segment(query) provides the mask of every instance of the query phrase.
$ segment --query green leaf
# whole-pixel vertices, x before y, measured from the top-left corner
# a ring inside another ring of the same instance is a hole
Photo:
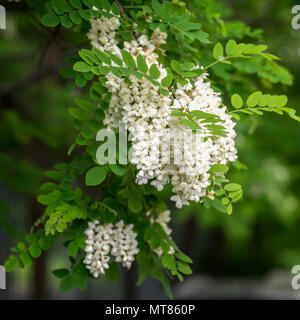
[[[232,213],[233,209],[232,204],[229,204],[227,208],[227,213],[230,215]]]
[[[91,51],[86,49],[82,49],[79,51],[79,55],[87,64],[91,65],[95,64],[99,64],[99,60],[95,54]]]
[[[108,0],[102,0],[102,8],[104,8],[108,13],[111,9],[111,6]]]
[[[216,199],[212,200],[208,199],[204,201],[220,212],[225,213],[226,213],[226,209],[219,199]]]
[[[74,11],[75,12],[71,12],[69,15],[70,18],[72,22],[76,24],[80,24],[82,23],[82,19],[79,13]]]
[[[64,278],[65,277],[69,274],[69,270],[67,269],[66,269],[60,268],[62,269],[57,269],[52,271],[52,274],[56,277],[60,279]]]
[[[248,97],[247,101],[247,105],[250,107],[253,107],[259,104],[259,103],[263,96],[261,92],[259,91],[253,93]]]
[[[152,250],[154,250],[158,248],[160,246],[161,238],[158,233],[153,233],[155,234],[152,234],[150,241],[150,246]]]
[[[94,47],[92,50],[93,53],[97,56],[99,60],[108,65],[111,65],[111,60],[109,56],[105,53]]]
[[[93,7],[95,3],[95,1],[93,0],[81,0],[83,1],[83,5],[84,4],[89,8],[93,8]]]
[[[72,116],[73,118],[83,121],[87,120],[86,119],[86,114],[84,112],[77,108],[68,108],[69,112]]]
[[[30,234],[28,235],[27,235],[25,239],[27,243],[31,244],[35,242],[37,239],[37,235],[35,234]]]
[[[77,289],[81,290],[85,290],[87,287],[87,278],[86,274],[85,274],[78,272],[73,272],[72,276],[73,280],[73,284]]]
[[[231,99],[231,103],[234,108],[238,109],[242,107],[243,105],[243,101],[240,95],[239,94],[235,94],[233,95],[232,95]]]
[[[160,77],[160,72],[156,65],[154,64],[152,64],[149,70],[149,73],[152,78],[157,79]]]
[[[69,16],[67,15],[62,15],[61,17],[60,15],[60,20],[62,25],[66,28],[68,28],[72,27],[73,24]]]
[[[35,242],[30,245],[28,251],[29,249],[29,252],[33,258],[37,258],[42,254],[42,250],[41,249],[37,243],[38,242]]]
[[[198,125],[198,124],[191,120],[187,119],[180,119],[179,121],[186,126],[193,130],[197,130],[202,128]]]
[[[79,236],[81,237],[76,237],[75,241],[76,241],[77,246],[82,249],[86,248],[85,247],[85,240],[83,236]]]
[[[138,68],[141,72],[146,73],[148,70],[148,66],[145,60],[141,54],[140,53],[137,57],[137,64]]]
[[[80,0],[69,0],[70,4],[75,8],[78,9],[82,9],[82,4]]]
[[[82,18],[87,21],[89,21],[91,17],[91,15],[89,11],[90,10],[80,10],[79,13]]]
[[[167,97],[168,95],[169,97],[170,92],[166,89],[162,88],[160,88],[160,92],[162,95]]]
[[[30,266],[32,264],[32,260],[28,253],[26,252],[22,252],[20,255],[20,259],[21,261],[24,265],[25,266]]]
[[[78,98],[76,99],[75,100],[75,101],[78,106],[84,110],[89,111],[93,111],[95,109],[93,103],[90,102],[84,99]]]
[[[73,67],[73,70],[80,72],[86,73],[84,72],[90,72],[92,69],[92,67],[85,62],[81,61],[77,62],[76,62]]]
[[[60,22],[60,18],[56,15],[52,13],[47,13],[49,14],[44,15],[41,20],[43,25],[50,27],[54,27],[58,25]]]
[[[52,4],[60,9],[64,12],[68,13],[72,11],[72,9],[68,2],[65,0],[51,0]]]
[[[87,80],[80,74],[78,74],[75,79],[75,82],[77,86],[81,88],[82,87],[83,87],[87,84]]]
[[[188,118],[189,114],[188,113],[181,111],[177,109],[173,109],[172,113],[170,114],[173,116],[182,116],[186,117],[187,116]]]
[[[106,51],[105,49],[105,53],[109,55],[112,61],[119,66],[123,67],[121,66],[123,66],[123,62],[120,58],[109,51]]]
[[[130,210],[134,213],[138,213],[142,211],[143,207],[143,205],[142,198],[134,193],[131,193],[128,200],[128,206]]]
[[[173,75],[171,73],[167,73],[169,74],[164,78],[162,79],[161,84],[162,86],[166,87],[170,87],[173,81]]]
[[[223,205],[227,206],[225,205],[229,204],[230,200],[226,197],[223,197],[221,201]]]
[[[41,191],[47,192],[54,191],[57,187],[57,185],[56,184],[51,182],[46,182],[48,183],[44,183],[40,188]]]
[[[185,62],[182,64],[182,68],[184,71],[188,71],[194,68],[195,66],[195,64],[191,62]]]
[[[79,249],[79,248],[76,243],[75,241],[71,241],[68,245],[67,247],[67,251],[69,256],[75,256],[77,253]]]
[[[286,105],[287,101],[287,97],[284,95],[280,96],[274,95],[275,96],[270,96],[268,102],[268,106],[272,108],[280,107],[284,107],[282,106]]]
[[[114,14],[116,15],[120,15],[121,12],[119,7],[118,6],[115,2],[113,2],[112,7],[111,9]]]
[[[226,173],[229,169],[226,165],[220,164],[216,164],[212,166],[211,165],[210,171],[213,173]]]
[[[224,52],[223,45],[219,42],[214,46],[213,53],[213,57],[217,60],[219,60],[222,56],[223,58]]]
[[[106,178],[107,173],[104,167],[95,167],[91,169],[86,173],[86,185],[89,186],[96,186],[101,184]]]
[[[64,293],[70,290],[71,290],[71,289],[73,285],[73,279],[71,275],[67,275],[61,282],[59,287],[60,291]]]
[[[189,78],[194,78],[198,76],[198,74],[194,72],[182,72],[181,75],[182,77]]]
[[[117,175],[122,176],[124,175],[126,171],[126,167],[118,165],[119,164],[109,164],[109,166],[113,173]]]
[[[172,60],[171,62],[171,66],[174,71],[179,74],[183,71],[182,70],[180,65],[176,60]]]
[[[97,108],[94,112],[95,115],[97,119],[101,121],[105,119],[105,114],[103,110],[99,108]]]
[[[157,0],[152,0],[152,7],[155,13],[159,16],[163,15],[162,14],[162,10],[161,6]]]
[[[17,245],[17,249],[21,252],[26,250],[26,247],[24,243],[23,242],[19,242]]]
[[[178,270],[182,273],[188,275],[192,274],[192,270],[189,266],[189,265],[181,261],[177,261]]]
[[[233,200],[231,201],[235,202],[241,199],[243,195],[243,193],[242,189],[239,190],[234,192],[231,192],[227,195]]]
[[[184,85],[185,85],[189,83],[187,79],[181,78],[177,78],[176,80],[179,84]]]
[[[227,55],[230,56],[235,54],[235,49],[236,51],[237,44],[235,40],[232,39],[228,41],[226,45],[225,50]]]
[[[184,262],[189,263],[193,263],[192,259],[183,253],[181,252],[179,252],[175,254],[177,258]]]
[[[118,266],[117,263],[111,263],[109,268],[105,270],[105,276],[106,280],[113,282],[117,281],[120,275],[120,271]]]
[[[224,187],[224,190],[232,192],[232,191],[236,191],[242,188],[241,187],[239,184],[233,183],[228,183],[230,184],[226,184]]]
[[[121,52],[122,54],[123,60],[128,67],[131,68],[135,69],[136,68],[136,64],[134,59],[129,52],[124,49],[123,48]]]
[[[53,243],[55,239],[54,237],[48,236],[44,236],[46,237],[41,237],[38,242],[39,246],[45,251],[46,251],[50,248]]]
[[[173,297],[170,285],[168,280],[164,277],[163,276],[162,281],[163,288],[165,292],[169,299],[173,299]]]
[[[215,195],[218,197],[223,195],[224,193],[225,195],[225,191],[222,189],[217,189],[219,190],[215,190]]]
[[[4,264],[4,269],[5,267],[6,272],[10,272],[14,270],[16,267],[18,263],[18,260],[16,256],[12,255],[11,254]]]
[[[226,137],[226,132],[223,126],[214,124],[209,124],[205,126],[210,132],[212,134],[218,136]]]
[[[239,121],[240,120],[240,116],[237,114],[232,113],[231,116],[232,117],[235,119]]]
[[[176,265],[175,258],[173,254],[165,254],[162,256],[162,260],[161,260],[163,265],[165,266],[170,270],[176,271]]]
[[[198,110],[194,110],[190,112],[190,116],[191,114],[192,116],[197,118],[198,119],[218,119],[219,117],[213,114],[208,113]]]
[[[287,104],[288,100],[287,96],[286,95],[282,95],[278,97],[277,100],[277,107],[283,107]]]

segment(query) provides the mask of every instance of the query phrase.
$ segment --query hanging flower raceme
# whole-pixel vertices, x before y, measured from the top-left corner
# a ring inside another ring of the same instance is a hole
[[[174,194],[171,198],[179,209],[184,205],[189,205],[189,201],[199,202],[203,197],[214,197],[214,191],[207,192],[207,189],[211,183],[209,169],[216,164],[224,164],[237,159],[234,139],[236,135],[234,129],[235,124],[226,112],[226,107],[221,104],[221,98],[210,86],[205,72],[192,80],[188,79],[188,84],[184,85],[178,84],[176,90],[169,96],[162,95],[158,87],[146,78],[139,79],[134,75],[129,76],[129,82],[110,73],[106,77],[106,87],[112,95],[109,108],[106,113],[104,124],[113,129],[118,127],[120,121],[127,123],[128,129],[132,136],[132,154],[131,163],[135,164],[138,171],[136,179],[137,184],[146,184],[150,182],[160,192],[166,184],[171,183]],[[156,29],[149,39],[145,34],[130,42],[124,42],[124,47],[136,60],[138,55],[142,55],[149,68],[154,64],[160,73],[159,81],[167,76],[167,71],[158,61],[157,49],[164,51],[158,47],[166,42],[167,34]],[[118,43],[114,38],[115,31],[118,27],[117,19],[102,18],[92,21],[92,29],[88,35],[93,46],[101,50],[108,50],[122,58]],[[218,119],[217,123],[221,124],[226,134],[222,136],[212,136],[205,123],[200,120],[196,121],[202,132],[195,135],[177,118],[172,115],[174,108],[188,114],[192,111],[198,110],[214,116]]]
[[[128,269],[130,268],[135,258],[135,256],[139,251],[136,239],[137,234],[133,230],[133,224],[126,226],[122,220],[115,224],[108,224],[100,225],[100,221],[96,220],[88,223],[88,227],[85,233],[87,238],[85,242],[85,249],[86,255],[84,261],[86,267],[96,279],[101,274],[105,274],[105,269],[109,269],[109,262],[119,262]]]

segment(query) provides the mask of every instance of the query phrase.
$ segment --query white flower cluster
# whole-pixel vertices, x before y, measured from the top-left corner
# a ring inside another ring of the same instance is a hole
[[[120,54],[121,50],[117,47],[118,42],[115,38],[116,33],[115,30],[119,29],[120,23],[118,18],[111,18],[109,19],[102,17],[98,19],[91,19],[91,29],[89,33],[88,32],[88,37],[91,41],[92,46],[97,48],[100,50],[108,50],[115,54]]]
[[[88,227],[85,233],[87,238],[85,242],[86,244],[85,250],[86,254],[84,261],[86,268],[90,270],[91,274],[96,278],[98,278],[100,274],[105,274],[105,269],[109,269],[109,262],[113,261],[122,263],[123,267],[130,268],[135,258],[135,255],[139,252],[138,245],[136,238],[137,234],[133,230],[133,224],[126,226],[122,220],[115,224],[110,224],[100,225],[98,220],[88,223]]]
[[[149,180],[160,192],[166,184],[171,183],[175,194],[171,199],[176,202],[176,206],[180,208],[184,205],[188,205],[190,201],[199,201],[206,196],[213,196],[213,193],[208,193],[207,188],[210,184],[208,172],[211,166],[218,163],[224,164],[237,159],[234,138],[235,138],[234,123],[226,112],[226,107],[221,107],[221,99],[206,80],[207,74],[203,74],[192,80],[185,86],[178,84],[174,93],[166,98],[161,94],[158,86],[153,85],[150,81],[144,78],[140,80],[133,75],[129,77],[131,84],[110,73],[106,76],[107,80],[106,85],[112,96],[104,124],[112,128],[117,128],[120,121],[127,123],[128,129],[132,136],[132,156],[131,163],[135,164],[138,170],[136,180],[137,184],[146,184]],[[139,53],[143,56],[148,66],[155,64],[161,73],[159,81],[167,75],[166,69],[157,61],[158,56],[155,50],[162,50],[157,47],[166,42],[167,34],[157,29],[149,40],[145,34],[130,42],[124,42],[124,47],[135,59]],[[218,116],[226,132],[226,137],[212,137],[201,121],[196,121],[202,129],[200,134],[192,135],[190,130],[175,117],[170,114],[174,108],[187,112],[198,110]],[[108,50],[120,56],[120,49],[116,41],[111,38],[118,26],[117,22],[111,19],[101,18],[92,21],[92,28],[89,37],[93,45],[101,50]]]

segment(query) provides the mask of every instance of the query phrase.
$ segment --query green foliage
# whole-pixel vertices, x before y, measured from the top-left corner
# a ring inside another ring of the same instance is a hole
[[[172,7],[169,2],[165,2],[161,4],[156,0],[152,0],[152,7],[153,11],[148,7],[144,7],[143,9],[147,14],[149,13],[153,17],[153,21],[150,25],[150,29],[153,30],[158,27],[162,30],[167,32],[169,31],[175,34],[178,33],[185,39],[192,41],[197,40],[204,44],[211,43],[208,39],[209,34],[201,30],[201,23],[192,22],[188,14],[177,14],[172,11]]]
[[[66,28],[71,28],[74,24],[77,25],[83,23],[84,21],[88,21],[92,18],[99,18],[101,14],[107,17],[112,17],[119,14],[120,12],[118,8],[115,4],[111,5],[108,1],[104,0],[52,0],[49,2],[45,3],[45,7],[49,12],[42,16],[41,20],[44,25],[48,27],[55,27],[60,23]]]
[[[288,100],[286,96],[284,95],[277,96],[279,95],[264,94],[260,91],[256,91],[250,95],[247,99],[246,103],[247,107],[242,108],[244,104],[243,100],[239,94],[234,94],[231,99],[232,106],[237,109],[229,112],[235,119],[240,120],[240,117],[238,113],[241,113],[249,115],[256,115],[258,116],[263,115],[264,111],[267,112],[273,112],[277,114],[282,115],[285,113],[295,120],[300,122],[300,117],[296,115],[296,110],[292,108],[286,106]]]
[[[122,51],[122,60],[115,55],[107,51],[103,52],[95,48],[91,50],[85,50],[85,57],[80,50],[79,54],[80,58],[85,61],[78,61],[73,65],[73,70],[85,74],[87,73],[96,76],[106,76],[109,72],[113,73],[116,77],[128,79],[129,75],[135,75],[139,79],[145,78],[152,82],[152,85],[159,86],[163,95],[168,96],[170,92],[164,88],[166,82],[162,83],[157,81],[160,75],[158,68],[154,65],[153,65],[148,69],[147,65],[143,57],[139,55],[136,61],[129,52],[124,49]]]
[[[106,172],[105,168],[101,167],[95,167],[91,169],[86,173],[86,185],[89,186],[96,186],[100,184],[105,180],[106,176]]]
[[[196,122],[196,120],[200,120],[204,130],[209,133],[211,138],[215,139],[219,137],[223,137],[227,135],[226,134],[225,128],[221,125],[222,121],[218,116],[204,112],[199,110],[195,110],[188,113],[181,111],[177,109],[173,109],[173,112],[170,114],[173,116],[179,117],[179,121],[186,126],[192,130],[196,133],[200,133],[202,129]]]

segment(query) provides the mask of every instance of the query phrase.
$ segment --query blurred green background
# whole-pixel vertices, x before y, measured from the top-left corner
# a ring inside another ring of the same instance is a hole
[[[282,117],[266,113],[260,121],[243,121],[239,123],[237,143],[240,159],[249,169],[233,172],[233,179],[243,186],[245,195],[243,201],[237,204],[231,216],[213,209],[194,206],[173,213],[173,237],[182,249],[194,259],[194,275],[183,285],[174,284],[175,297],[188,298],[269,297],[298,297],[290,285],[290,273],[292,266],[300,263],[300,124],[286,116]],[[73,103],[73,96],[81,95],[80,89],[74,89],[59,75],[58,70],[65,66],[64,58],[71,56],[80,48],[88,45],[88,39],[78,32],[60,29],[52,30],[43,27],[22,1],[14,4],[0,1],[7,9],[7,30],[0,30],[0,262],[2,265],[9,254],[9,247],[28,232],[31,224],[42,214],[43,209],[35,200],[44,171],[57,163],[68,160],[67,149],[76,136],[67,110]],[[289,105],[300,112],[300,30],[292,30],[291,21],[294,16],[291,11],[297,1],[254,0],[226,1],[195,0],[187,3],[200,11],[202,6],[222,15],[223,19],[230,22],[228,29],[239,19],[254,29],[263,29],[264,41],[269,47],[269,51],[283,59],[282,63],[291,70],[294,77],[294,85],[281,85],[280,90],[289,97]],[[86,292],[73,291],[64,296],[58,292],[58,281],[50,274],[50,269],[64,267],[67,263],[67,257],[60,245],[56,245],[47,255],[43,255],[29,270],[20,270],[8,276],[7,291],[0,291],[0,299],[61,298],[91,299],[152,298],[165,298],[160,285],[150,280],[139,288],[135,288],[136,271],[125,273],[118,282],[112,284],[102,280],[91,282]],[[269,84],[257,79],[257,88],[264,90]],[[233,294],[229,289],[233,283],[238,287]],[[261,279],[266,282],[266,287],[261,285]],[[235,39],[239,40],[239,34],[234,34]],[[258,41],[261,34],[257,31]],[[269,287],[268,278],[272,283]],[[274,290],[268,291],[274,285]]]

